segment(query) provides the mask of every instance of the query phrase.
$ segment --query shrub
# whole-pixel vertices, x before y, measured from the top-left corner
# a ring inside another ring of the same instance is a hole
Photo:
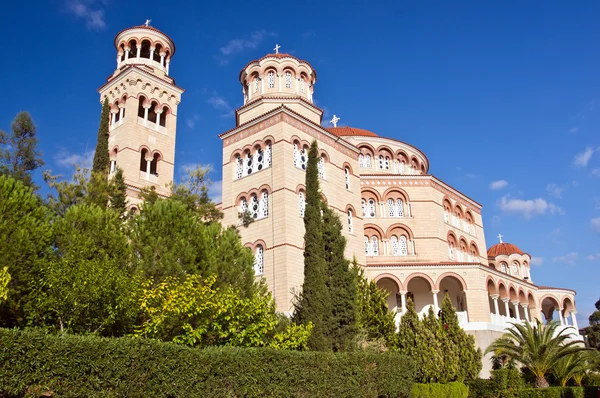
[[[492,370],[491,380],[494,384],[497,391],[509,389],[516,389],[525,387],[524,379],[520,370],[516,368],[504,368],[500,369]]]
[[[467,398],[469,395],[469,387],[460,382],[452,382],[447,384],[435,383],[418,383],[413,385],[411,392],[412,398]]]
[[[480,378],[471,380],[465,382],[469,389],[469,398],[496,398],[498,394],[498,389],[496,384],[493,380],[487,379],[478,379]]]
[[[227,347],[200,349],[145,339],[113,338],[68,335],[56,336],[37,330],[0,330],[0,396],[39,396],[47,392],[58,397],[114,397],[118,396],[137,397],[264,397],[354,396],[369,397],[408,397],[414,376],[414,365],[410,359],[396,352],[376,353],[355,352],[339,353],[286,351],[263,348],[243,348]]]
[[[580,387],[549,387],[544,389],[534,388],[526,388],[500,391],[498,397],[501,398],[585,398],[584,389]],[[597,395],[592,397],[596,398]]]

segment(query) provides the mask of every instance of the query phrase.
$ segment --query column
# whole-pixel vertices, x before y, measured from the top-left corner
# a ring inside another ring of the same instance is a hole
[[[407,202],[407,207],[408,217],[412,217],[412,213],[411,204],[410,202]]]
[[[166,72],[167,76],[169,73],[170,59],[169,57],[166,61]]]
[[[261,78],[260,80],[261,84],[261,95],[264,94],[264,79]]]
[[[528,311],[528,304],[524,303],[526,304],[521,304],[521,305],[524,310],[525,317],[527,322],[529,323],[530,321],[530,319]]]
[[[282,75],[278,75],[280,74],[276,75],[278,76],[278,80],[279,90],[281,93],[282,89]]]
[[[138,62],[139,62],[141,55],[141,48],[142,48],[141,44],[138,44],[137,47],[137,53],[136,57]]]
[[[144,127],[147,127],[148,118],[149,106],[148,107],[144,106]]]
[[[504,302],[506,317],[509,318],[510,318],[510,315],[509,304],[508,304],[510,299],[508,298],[502,298],[503,303]]]
[[[432,290],[433,298],[434,313],[436,317],[438,316],[439,308],[438,302],[438,298],[437,294],[439,293],[439,290]]]
[[[381,239],[381,248],[382,250],[380,252],[381,255],[386,256],[388,255],[388,240]]]
[[[162,111],[158,112],[156,112],[156,121],[155,125],[154,130],[158,132],[159,131],[160,121],[160,117],[162,113]]]
[[[122,121],[124,117],[124,110],[125,104],[119,104],[119,120],[121,124],[122,122]]]
[[[562,315],[562,309],[557,309],[558,315],[560,322],[560,324],[564,326],[564,323],[565,325],[564,319]]]
[[[130,49],[131,48],[127,47],[125,49],[125,60],[126,62],[129,58],[130,53]]]
[[[161,60],[160,58],[160,63],[161,67],[165,68],[164,60],[165,54],[166,53],[162,52],[160,54]]]
[[[400,292],[401,296],[401,312],[402,314],[406,313],[407,309],[406,308],[406,296],[407,292],[406,291],[402,291]]]
[[[572,325],[576,330],[579,330],[577,321],[576,316],[576,311],[571,311],[571,315]]]
[[[519,307],[519,301],[513,301],[512,303],[514,307],[516,320],[519,321],[521,320],[520,316]]]
[[[147,163],[146,168],[146,179],[149,180],[150,178],[151,162],[151,160],[146,160]]]
[[[121,60],[121,54],[117,54],[117,68],[120,68]]]
[[[153,62],[153,58],[155,50],[155,47],[151,47],[150,50],[150,58],[148,58],[152,61],[150,62]]]
[[[415,243],[414,240],[411,240],[412,252],[413,255],[416,255],[415,247]]]
[[[112,117],[111,122],[111,128],[113,128],[116,122],[116,112],[112,112],[111,110]]]
[[[498,301],[499,295],[497,294],[493,294],[495,295],[490,295],[491,299],[492,298],[494,306],[494,314],[498,315],[499,317],[500,313],[499,310]]]
[[[299,80],[297,77],[296,82],[296,94],[299,95]]]

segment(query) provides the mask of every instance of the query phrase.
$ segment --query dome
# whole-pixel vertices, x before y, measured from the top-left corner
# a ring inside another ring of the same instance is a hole
[[[339,137],[346,136],[362,136],[375,137],[378,135],[368,130],[363,129],[355,128],[347,126],[341,127],[329,127],[324,129]]]
[[[248,67],[249,67],[253,64],[259,64],[263,61],[270,58],[281,59],[289,58],[294,60],[299,63],[306,64],[311,69],[316,81],[316,72],[310,63],[305,60],[300,59],[290,54],[284,53],[274,53],[276,54],[270,53],[272,54],[267,54],[261,58],[257,60],[253,60],[248,63],[240,72],[240,79]]]
[[[123,40],[125,36],[133,36],[140,39],[144,36],[144,32],[147,35],[156,35],[160,39],[162,39],[166,42],[162,44],[169,46],[171,50],[171,56],[175,54],[176,49],[175,45],[172,39],[166,34],[160,30],[152,26],[141,25],[135,26],[121,30],[115,37],[114,42],[115,48],[119,49],[119,45]]]
[[[494,245],[488,249],[487,254],[489,258],[494,258],[500,255],[504,255],[509,256],[513,254],[517,254],[521,255],[526,254],[522,250],[515,245],[508,243],[503,242]]]

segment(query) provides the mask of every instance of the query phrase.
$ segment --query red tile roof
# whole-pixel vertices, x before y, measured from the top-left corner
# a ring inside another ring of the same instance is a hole
[[[355,128],[347,126],[341,127],[329,127],[325,129],[331,133],[339,137],[346,136],[366,136],[375,137],[378,135],[368,130],[363,129]]]
[[[494,258],[500,255],[504,255],[509,256],[512,254],[526,254],[522,250],[515,245],[508,243],[503,242],[494,245],[488,249],[487,254],[489,258]]]

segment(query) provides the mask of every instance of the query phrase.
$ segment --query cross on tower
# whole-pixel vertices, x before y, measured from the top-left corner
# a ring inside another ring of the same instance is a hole
[[[500,233],[497,237],[499,238],[500,243],[503,243],[502,238],[505,237],[501,234]]]
[[[274,49],[276,55],[277,54],[279,53],[279,49],[280,47],[277,43]]]
[[[341,119],[334,114],[332,120],[330,122],[334,125],[332,126],[337,127],[337,122]]]
[[[148,27],[151,21],[151,19],[147,19],[144,24],[147,28]]]

